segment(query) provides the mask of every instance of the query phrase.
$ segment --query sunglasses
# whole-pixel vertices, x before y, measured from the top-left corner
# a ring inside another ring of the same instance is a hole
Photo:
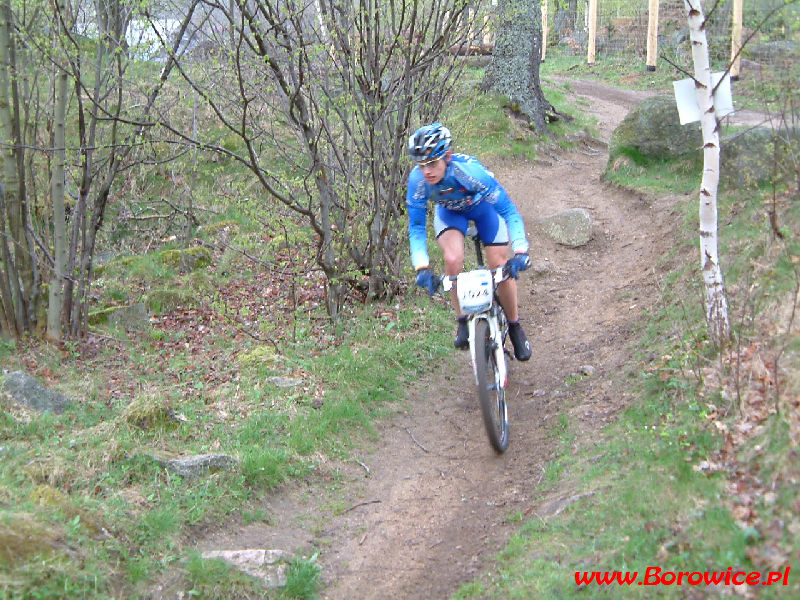
[[[441,157],[437,158],[436,158],[424,161],[418,161],[416,164],[421,168],[423,168],[435,165],[437,163],[441,160]]]

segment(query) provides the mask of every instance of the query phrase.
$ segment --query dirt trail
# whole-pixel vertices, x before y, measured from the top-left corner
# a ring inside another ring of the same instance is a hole
[[[319,551],[327,600],[403,599],[446,599],[463,583],[471,580],[519,526],[507,520],[514,512],[532,510],[544,518],[560,510],[574,492],[558,488],[542,500],[536,491],[552,453],[559,413],[565,414],[571,427],[591,432],[613,418],[624,402],[612,387],[629,362],[626,347],[641,306],[655,302],[657,274],[653,270],[674,219],[667,201],[652,201],[614,188],[599,181],[608,156],[600,143],[534,163],[490,164],[519,207],[527,223],[533,262],[550,265],[546,273],[520,278],[520,313],[535,351],[530,363],[511,362],[509,399],[512,428],[510,449],[500,457],[488,446],[474,392],[474,384],[466,352],[456,373],[437,372],[414,389],[405,407],[384,427],[373,453],[346,467],[329,486],[339,487],[335,495],[321,496],[312,487],[282,494],[267,501],[273,525],[253,525],[202,541],[201,547],[276,547]],[[551,243],[533,227],[534,220],[575,206],[587,209],[594,219],[594,240],[575,250]],[[604,141],[643,93],[622,92],[584,82],[573,82],[572,92],[589,100],[587,109],[597,116]],[[565,382],[587,364],[595,373],[575,386]],[[340,515],[333,515],[330,502],[338,502]]]

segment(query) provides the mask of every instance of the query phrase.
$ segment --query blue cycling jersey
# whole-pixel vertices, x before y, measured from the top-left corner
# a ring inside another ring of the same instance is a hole
[[[427,182],[418,166],[414,167],[409,176],[406,200],[409,217],[409,239],[412,265],[416,269],[429,265],[427,246],[426,226],[428,202],[432,202],[452,211],[468,215],[476,206],[485,201],[491,205],[506,223],[514,252],[527,252],[529,247],[527,242],[522,218],[505,190],[491,173],[474,157],[463,154],[453,154],[449,161],[443,178],[438,184],[431,184]]]

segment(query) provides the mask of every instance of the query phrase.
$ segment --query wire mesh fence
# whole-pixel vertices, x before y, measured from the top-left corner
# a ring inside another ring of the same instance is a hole
[[[645,64],[648,46],[648,30],[653,35],[657,47],[654,65],[663,66],[668,62],[687,70],[691,69],[691,52],[684,0],[665,0],[651,2],[647,0],[597,0],[596,21],[592,28],[590,4],[588,0],[548,0],[543,6],[543,13],[546,17],[547,47],[578,55],[586,55],[592,43],[590,33],[594,32],[594,60],[600,63],[608,57],[626,56]],[[798,62],[800,54],[800,2],[781,0],[743,0],[741,16],[741,40],[746,43],[740,57],[749,68],[778,67],[782,68]],[[707,32],[713,67],[724,70],[737,53],[732,47],[732,35],[735,31],[734,0],[707,0],[703,3],[707,18]],[[653,5],[658,15],[654,30],[649,21]]]

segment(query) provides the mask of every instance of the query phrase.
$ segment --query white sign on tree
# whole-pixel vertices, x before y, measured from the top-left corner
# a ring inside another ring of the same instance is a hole
[[[701,120],[701,114],[697,100],[695,80],[690,78],[673,82],[674,91],[681,125]],[[712,86],[715,90],[713,95],[714,111],[718,120],[734,112],[729,73],[711,73],[712,81]]]

